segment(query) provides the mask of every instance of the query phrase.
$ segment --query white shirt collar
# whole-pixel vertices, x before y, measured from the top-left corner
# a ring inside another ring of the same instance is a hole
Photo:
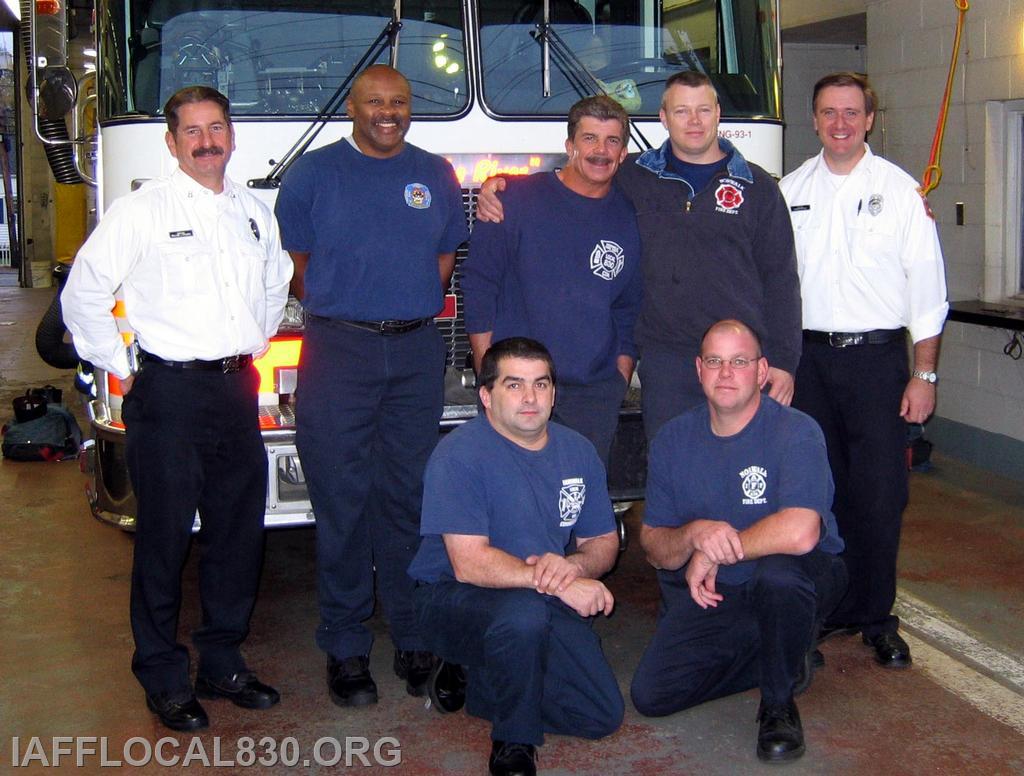
[[[204,196],[213,197],[220,196],[184,172],[179,166],[169,175],[173,185],[186,195],[192,197]],[[223,194],[232,199],[236,197],[235,184],[225,175]]]

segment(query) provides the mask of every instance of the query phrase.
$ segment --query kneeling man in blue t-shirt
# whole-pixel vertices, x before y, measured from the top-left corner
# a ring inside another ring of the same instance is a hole
[[[535,774],[536,749],[548,732],[596,739],[613,733],[622,723],[624,704],[618,685],[590,623],[594,614],[612,612],[612,593],[597,579],[611,568],[619,548],[604,469],[592,444],[578,433],[549,421],[555,394],[555,369],[549,352],[538,341],[518,337],[495,342],[484,355],[479,376],[481,401],[486,412],[454,431],[439,444],[427,465],[421,525],[423,541],[408,573],[419,582],[414,597],[418,618],[430,650],[442,659],[427,682],[431,700],[439,712],[457,711],[464,703],[469,714],[491,720],[493,745],[489,765],[491,774]],[[577,549],[565,554],[573,537]]]
[[[762,394],[769,368],[756,332],[740,321],[724,320],[707,329],[695,367],[708,402],[664,424],[651,445],[641,543],[659,575],[663,604],[656,632],[637,669],[630,691],[637,710],[650,717],[667,715],[716,698],[758,687],[761,693],[757,755],[764,761],[789,761],[804,754],[804,738],[794,696],[809,686],[819,625],[836,606],[846,586],[846,570],[837,554],[844,548],[831,509],[834,490],[822,431],[811,418]]]

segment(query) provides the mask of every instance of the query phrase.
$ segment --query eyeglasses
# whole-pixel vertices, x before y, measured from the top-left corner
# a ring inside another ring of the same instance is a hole
[[[724,364],[728,363],[733,369],[742,370],[747,368],[758,360],[757,358],[753,359],[739,356],[731,359],[724,359],[720,357],[712,356],[710,357],[702,357],[702,361],[705,367],[711,370],[716,370],[721,369]]]

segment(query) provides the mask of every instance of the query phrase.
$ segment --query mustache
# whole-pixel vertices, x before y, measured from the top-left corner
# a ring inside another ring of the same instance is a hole
[[[195,149],[192,154],[194,158],[199,158],[207,156],[223,155],[223,149],[213,146],[212,147]]]
[[[592,154],[585,157],[585,161],[591,164],[602,165],[611,165],[613,160],[609,157],[598,154]]]

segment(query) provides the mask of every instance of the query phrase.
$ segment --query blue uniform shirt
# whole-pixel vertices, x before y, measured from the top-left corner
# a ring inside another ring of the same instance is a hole
[[[589,539],[615,530],[614,517],[606,485],[606,473],[591,443],[577,433],[554,422],[548,425],[549,440],[543,450],[528,450],[503,437],[492,428],[485,415],[480,415],[452,432],[438,444],[426,468],[421,526],[422,543],[408,571],[413,578],[430,583],[455,579],[441,534],[488,536],[491,545],[521,559],[550,552],[563,556],[572,535]]]
[[[844,548],[831,509],[834,491],[823,434],[813,419],[798,410],[783,406],[764,395],[756,415],[741,432],[729,437],[716,437],[711,430],[709,411],[706,403],[670,420],[658,433],[650,449],[644,522],[653,527],[678,527],[697,519],[722,520],[741,531],[764,517],[785,508],[806,508],[816,511],[823,518],[819,549],[835,555]],[[719,567],[717,579],[726,584],[741,584],[751,578],[754,561],[744,561]],[[664,590],[686,588],[682,570],[658,572]]]
[[[591,384],[615,376],[617,355],[638,356],[633,334],[642,299],[640,267],[640,240],[634,208],[615,186],[603,198],[589,198],[571,191],[552,173],[538,173],[523,179],[512,179],[502,197],[506,218],[501,224],[477,222],[463,276],[466,331],[472,333],[492,331],[494,342],[512,336],[527,336],[543,342],[552,354],[562,384]]]
[[[407,320],[435,316],[444,305],[438,267],[438,255],[452,252],[469,237],[461,194],[452,166],[445,160],[407,143],[399,154],[386,160],[363,155],[345,139],[301,156],[284,177],[275,209],[284,249],[311,254],[305,277],[304,309],[323,317],[351,320]]]

